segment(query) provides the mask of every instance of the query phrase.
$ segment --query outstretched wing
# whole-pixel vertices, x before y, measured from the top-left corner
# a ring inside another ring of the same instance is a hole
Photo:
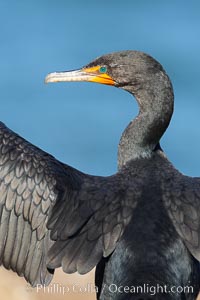
[[[122,175],[118,174],[107,178],[90,176],[61,163],[51,156],[29,143],[7,128],[4,124],[0,122],[0,263],[24,277],[34,286],[38,283],[47,284],[51,281],[54,268],[63,266],[64,271],[71,273],[77,270],[81,273],[86,273],[96,265],[103,255],[107,257],[114,249],[116,244],[123,232],[132,215],[132,210],[136,204],[132,196],[127,197],[128,192],[133,196],[135,192],[133,187],[128,189],[126,185],[126,181],[121,179]]]
[[[72,181],[74,181],[70,167],[68,169],[58,162],[51,156],[30,144],[7,128],[3,123],[0,123],[0,263],[4,265],[7,269],[11,269],[16,272],[21,276],[24,276],[33,286],[37,283],[48,284],[52,277],[53,270],[47,269],[46,264],[47,253],[52,243],[49,236],[50,234],[46,226],[49,214],[52,207],[61,196],[64,188],[69,190],[72,189]],[[79,181],[78,176],[76,179],[76,187]]]
[[[175,178],[168,181],[168,185],[165,185],[164,194],[163,198],[170,217],[177,231],[182,238],[191,254],[200,262],[200,178],[193,178],[185,176],[179,173]]]

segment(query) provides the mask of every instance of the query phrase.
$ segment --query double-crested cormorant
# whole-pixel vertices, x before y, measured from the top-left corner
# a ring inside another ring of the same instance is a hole
[[[54,269],[61,266],[66,273],[78,272],[84,275],[97,265],[95,280],[98,287],[98,299],[135,299],[140,300],[159,299],[196,299],[200,285],[200,272],[199,268],[200,254],[200,179],[187,177],[178,172],[168,160],[160,147],[159,142],[169,123],[173,112],[173,90],[170,80],[161,65],[151,57],[139,51],[123,51],[102,56],[79,70],[69,72],[51,73],[46,78],[46,82],[69,81],[89,81],[112,85],[123,89],[134,95],[140,107],[139,114],[126,128],[120,140],[118,156],[118,173],[108,177],[90,176],[58,161],[53,157],[32,145],[0,123],[0,262],[8,269],[12,269],[34,286],[39,283],[49,284],[52,278]]]

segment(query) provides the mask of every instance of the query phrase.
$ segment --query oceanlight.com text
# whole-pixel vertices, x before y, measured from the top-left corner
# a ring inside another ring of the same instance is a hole
[[[118,293],[137,294],[148,294],[153,296],[157,294],[164,294],[170,293],[179,294],[183,293],[187,294],[189,293],[193,293],[193,287],[191,286],[177,286],[159,285],[159,284],[152,286],[154,285],[145,284],[137,286],[123,286],[121,285],[119,286],[115,284],[112,284],[106,287],[108,288],[111,294],[112,293]],[[106,286],[103,287],[105,290]]]

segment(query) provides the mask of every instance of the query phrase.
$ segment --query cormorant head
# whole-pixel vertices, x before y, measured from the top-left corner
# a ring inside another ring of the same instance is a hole
[[[109,54],[101,56],[79,70],[62,72],[57,72],[48,74],[45,80],[46,83],[51,82],[74,81],[82,81],[95,82],[120,87],[133,93],[142,88],[143,84],[149,81],[155,73],[160,72],[164,72],[162,66],[158,62],[148,55],[142,52],[136,51],[127,50],[127,51],[116,52]]]

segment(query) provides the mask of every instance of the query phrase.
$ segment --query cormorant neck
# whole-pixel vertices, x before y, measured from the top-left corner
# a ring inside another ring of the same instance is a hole
[[[133,120],[130,123],[123,133],[119,144],[118,153],[118,165],[119,169],[131,160],[141,158],[150,158],[154,151],[162,136],[169,124],[173,111],[173,105],[174,101],[173,90],[170,80],[166,73],[163,71],[158,73],[157,73],[152,77],[147,80],[142,85],[134,86],[125,86],[124,89],[130,92],[136,99],[140,108],[138,116]]]

